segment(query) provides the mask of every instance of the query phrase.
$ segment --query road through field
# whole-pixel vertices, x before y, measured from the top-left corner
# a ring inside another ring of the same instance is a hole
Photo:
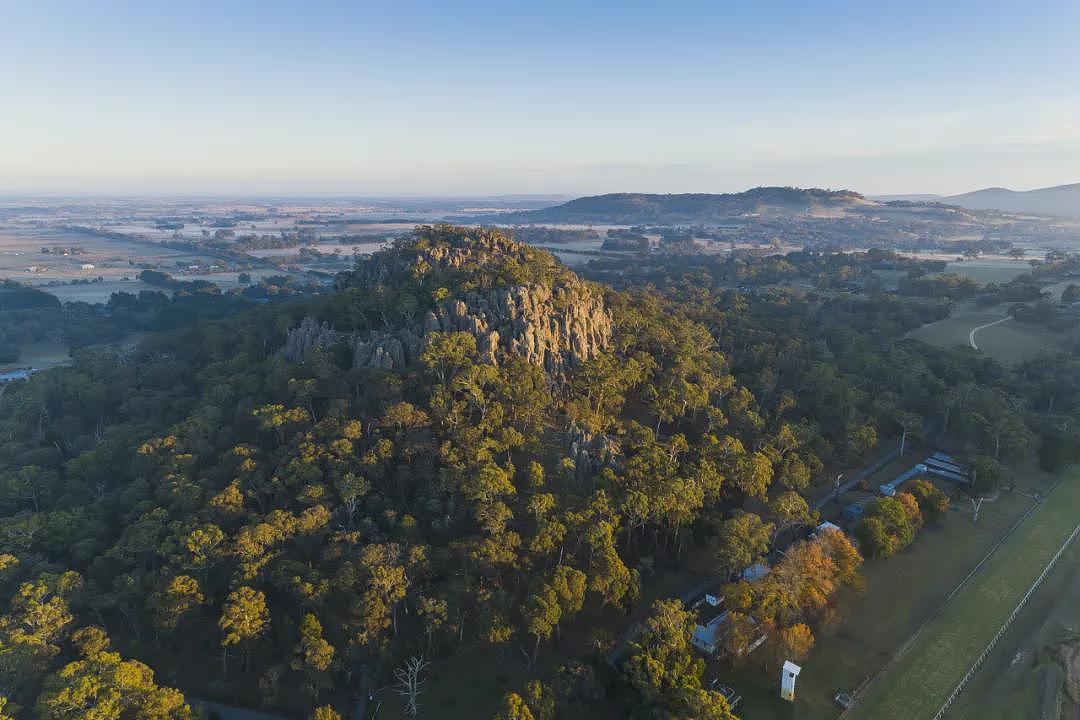
[[[984,566],[942,609],[895,662],[865,690],[855,707],[844,717],[855,720],[930,720],[990,642],[1025,594],[1076,527],[1080,505],[1080,472],[1073,469],[988,560]],[[888,622],[888,608],[881,608],[882,622]]]
[[[968,340],[970,345],[973,349],[978,350],[978,346],[975,341],[976,333],[981,330],[987,328],[997,325],[1011,319],[1011,315],[976,327],[970,331]]]

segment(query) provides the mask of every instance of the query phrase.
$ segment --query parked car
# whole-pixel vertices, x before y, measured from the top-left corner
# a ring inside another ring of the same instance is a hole
[[[850,708],[855,704],[855,700],[854,696],[846,692],[840,691],[835,694],[833,698],[837,705],[846,710]]]

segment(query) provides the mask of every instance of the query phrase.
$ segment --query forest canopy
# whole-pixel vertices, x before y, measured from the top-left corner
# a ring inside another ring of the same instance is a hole
[[[807,651],[837,589],[857,583],[860,554],[842,535],[796,545],[762,585],[737,580],[787,529],[816,522],[808,506],[835,468],[858,465],[888,437],[939,421],[973,450],[992,458],[1017,457],[1067,431],[1021,409],[1015,398],[1054,398],[1056,414],[1076,412],[1080,394],[1051,364],[1032,363],[1012,374],[981,358],[900,339],[902,333],[941,314],[937,303],[885,294],[811,299],[782,294],[754,296],[691,277],[618,289],[583,281],[546,253],[515,242],[497,230],[426,227],[340,276],[334,293],[279,305],[244,308],[149,336],[132,351],[91,348],[74,353],[73,363],[11,386],[0,398],[0,679],[11,715],[73,718],[71,707],[102,709],[99,717],[182,718],[192,714],[182,695],[277,709],[291,716],[347,711],[357,690],[391,684],[470,647],[526,663],[538,679],[503,699],[503,717],[573,717],[566,708],[613,702],[640,717],[733,718],[722,695],[702,685],[700,665],[687,646],[687,617],[678,602],[658,603],[619,674],[602,662],[612,643],[598,637],[591,655],[551,668],[543,658],[568,629],[634,610],[655,571],[678,563],[688,547],[708,546],[732,609],[765,625],[770,657]],[[884,534],[876,556],[907,543],[914,516],[883,502],[872,513]],[[941,512],[939,499],[923,487],[910,499],[919,518]],[[1066,461],[1068,443],[1061,441],[1052,462]]]

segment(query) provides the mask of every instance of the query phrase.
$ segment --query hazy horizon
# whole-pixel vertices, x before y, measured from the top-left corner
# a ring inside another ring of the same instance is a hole
[[[1031,3],[911,3],[893,9],[848,2],[754,6],[683,3],[673,8],[610,3],[521,6],[490,2],[440,3],[240,3],[212,4],[11,2],[0,30],[0,62],[16,71],[0,76],[0,94],[10,105],[0,117],[0,195],[481,197],[514,194],[577,196],[613,192],[735,192],[762,185],[844,188],[870,195],[930,193],[952,195],[995,185],[1026,190],[1080,181],[1080,99],[1075,80],[1080,69],[1080,4],[1057,0]]]
[[[255,200],[337,200],[384,202],[399,201],[464,201],[497,200],[539,201],[547,198],[556,204],[580,197],[615,194],[669,195],[674,194],[736,194],[760,187],[797,187],[803,189],[820,189],[830,191],[853,191],[871,198],[896,198],[920,196],[947,198],[951,196],[984,190],[999,189],[1021,192],[1080,185],[1079,181],[1051,186],[1025,187],[1009,187],[1001,185],[988,185],[950,194],[913,191],[909,192],[865,193],[857,188],[839,187],[794,186],[789,183],[749,186],[738,189],[668,191],[656,190],[615,189],[589,193],[544,192],[447,194],[386,194],[340,191],[332,192],[283,191],[273,192],[177,192],[145,190],[137,192],[77,192],[63,191],[19,192],[0,189],[0,200],[42,199],[103,200],[113,199],[210,200],[234,201]]]

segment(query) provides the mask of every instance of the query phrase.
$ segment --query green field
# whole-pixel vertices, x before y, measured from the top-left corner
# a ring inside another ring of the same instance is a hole
[[[39,369],[47,369],[66,364],[70,361],[68,348],[62,343],[45,340],[33,343],[27,343],[19,346],[19,356],[16,361],[8,363],[0,363],[0,372],[21,367],[33,367]]]
[[[980,260],[952,261],[948,262],[943,272],[970,278],[981,284],[996,283],[1008,283],[1022,273],[1030,271],[1030,266],[1026,260],[1021,261],[997,259],[978,259]],[[896,290],[900,278],[907,275],[906,270],[875,270],[874,272],[882,281],[886,288]]]
[[[946,716],[950,720],[1006,720],[1041,717],[1053,718],[1062,717],[1077,717],[1077,708],[1064,692],[1064,666],[1053,656],[1056,645],[1077,637],[1080,626],[1080,608],[1074,600],[1080,596],[1080,544],[1074,543],[1062,557],[1046,580],[995,648]]]
[[[1074,470],[991,557],[984,567],[945,607],[923,631],[904,655],[871,685],[850,715],[850,719],[897,720],[931,718],[984,649],[1047,563],[1076,525],[1080,503],[1080,472]]]
[[[993,283],[1008,283],[1019,275],[1031,270],[1028,260],[994,259],[976,259],[974,260],[954,261],[947,264],[945,272],[951,273],[970,278],[982,284]]]
[[[957,303],[948,318],[924,325],[910,332],[909,336],[940,347],[968,346],[969,334],[972,329],[1004,318],[1006,313],[995,309],[977,309],[974,305]],[[977,340],[982,340],[982,331],[979,332]],[[987,332],[993,329],[988,327]]]
[[[1009,320],[1004,322],[977,330],[975,338],[979,351],[985,353],[1004,365],[1011,365],[1032,357],[1042,350],[1055,349],[1064,338],[1041,326]],[[911,331],[907,336],[944,348],[960,346],[969,347],[970,334],[972,330],[1007,317],[1001,309],[982,309],[971,303],[957,303],[949,317],[940,321],[928,324]]]
[[[1043,350],[1053,350],[1059,346],[1064,337],[1038,325],[1010,320],[978,331],[976,335],[976,343],[980,351],[989,355],[1005,365],[1012,365],[1030,358]]]

